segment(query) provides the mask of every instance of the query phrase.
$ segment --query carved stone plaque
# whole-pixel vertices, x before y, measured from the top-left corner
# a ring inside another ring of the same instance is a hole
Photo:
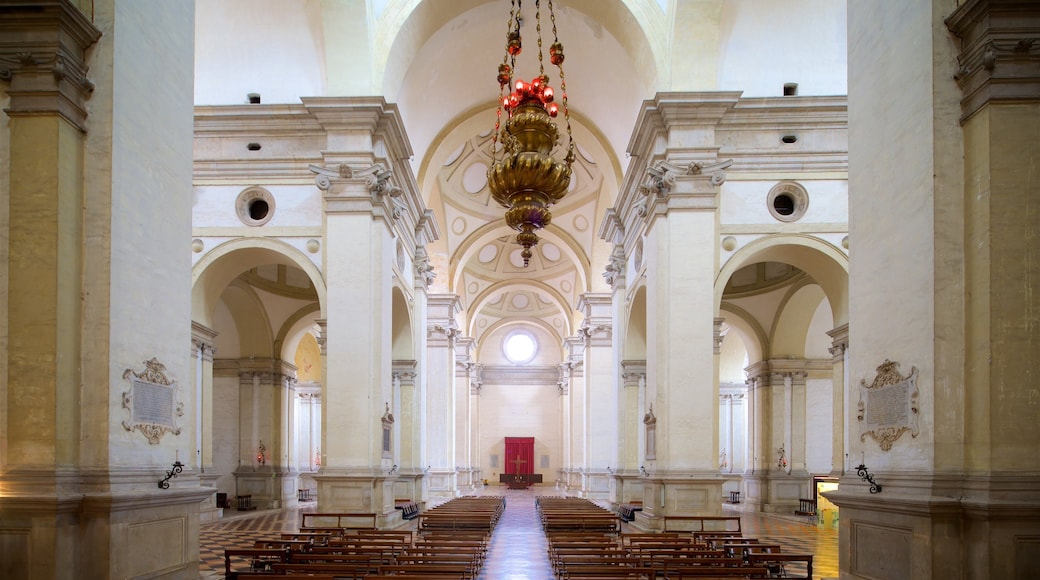
[[[918,390],[916,384],[918,373],[916,367],[912,367],[910,374],[904,377],[898,370],[899,363],[886,360],[877,368],[877,375],[871,384],[867,385],[865,380],[861,380],[858,419],[860,423],[860,438],[863,442],[868,435],[875,440],[884,451],[890,450],[893,444],[905,432],[909,431],[912,437],[918,436]]]
[[[177,385],[165,375],[165,366],[154,358],[145,362],[146,369],[139,373],[129,369],[124,372],[123,379],[130,381],[130,390],[123,393],[123,407],[130,413],[130,419],[121,423],[127,431],[139,430],[148,440],[150,444],[158,444],[165,433],[170,432],[178,436],[181,430],[177,423],[177,418],[183,415],[183,404],[176,401]]]

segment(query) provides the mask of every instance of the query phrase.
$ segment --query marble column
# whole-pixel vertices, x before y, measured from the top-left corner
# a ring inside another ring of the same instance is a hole
[[[156,3],[0,2],[0,77],[6,97],[5,142],[3,233],[5,247],[3,325],[6,330],[1,396],[0,551],[3,573],[12,578],[116,578],[139,577],[198,578],[199,507],[215,490],[199,486],[196,456],[196,405],[190,344],[190,264],[183,259],[191,232],[191,200],[183,195],[192,176],[192,67],[193,3]],[[178,460],[185,468],[164,487],[157,485]]]
[[[862,462],[881,490],[848,473],[827,497],[840,507],[839,552],[842,578],[1030,578],[1040,576],[1040,480],[1035,460],[1040,456],[1040,423],[1037,419],[1040,336],[1035,289],[1040,286],[1040,244],[1036,244],[1040,184],[1035,175],[1040,152],[1040,73],[1036,30],[1040,27],[1040,4],[999,0],[946,0],[921,4],[849,3],[849,169],[851,254],[849,323],[854,344],[848,351],[848,374],[857,391],[846,420],[854,466]],[[889,384],[903,403],[881,407],[871,395]],[[886,51],[877,50],[877,30],[885,30]]]
[[[393,442],[384,436],[385,424],[394,422],[389,406],[392,399],[392,365],[395,345],[391,320],[400,315],[412,316],[415,307],[395,302],[415,296],[416,272],[410,265],[424,264],[423,244],[437,239],[435,225],[423,203],[408,161],[412,154],[398,108],[379,97],[303,97],[302,104],[324,131],[328,144],[322,151],[322,164],[309,166],[323,195],[324,272],[328,289],[328,307],[325,320],[324,390],[322,394],[323,466],[318,476],[318,501],[320,510],[375,513],[380,527],[399,524],[401,514],[394,506]],[[412,356],[425,355],[422,337],[426,325],[422,325],[412,333]],[[421,269],[424,279],[431,276],[428,261]]]

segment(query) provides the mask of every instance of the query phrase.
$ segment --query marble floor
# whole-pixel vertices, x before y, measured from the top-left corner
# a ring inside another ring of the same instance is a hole
[[[492,492],[506,496],[506,509],[493,535],[487,560],[480,575],[480,580],[549,580],[553,578],[548,560],[546,539],[538,522],[534,499],[539,495],[559,495],[553,488],[534,488],[527,490],[511,490],[493,487]],[[315,510],[315,504],[311,501],[296,508],[255,512],[228,512],[223,520],[201,525],[200,565],[201,579],[212,580],[223,579],[223,549],[235,547],[251,547],[253,539],[284,531],[298,531],[301,512]],[[745,534],[770,543],[780,544],[785,552],[814,553],[813,579],[838,578],[838,534],[836,529],[818,527],[807,524],[805,518],[741,511],[739,506],[724,505],[723,515],[740,515]],[[804,571],[793,567],[791,574],[804,576]]]

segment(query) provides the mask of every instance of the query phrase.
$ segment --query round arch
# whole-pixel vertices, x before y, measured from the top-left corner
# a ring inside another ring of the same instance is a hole
[[[806,339],[815,312],[826,297],[819,285],[808,279],[804,278],[790,289],[778,307],[773,325],[770,343],[772,347],[771,356],[779,358],[787,357],[804,358]]]
[[[511,318],[507,320],[501,320],[491,325],[483,334],[482,340],[480,341],[474,354],[477,361],[486,360],[489,358],[484,356],[484,349],[497,347],[489,338],[506,329],[513,327],[521,328],[528,327],[536,327],[549,336],[557,336],[557,332],[542,320],[524,317],[525,318]],[[557,361],[563,361],[564,355],[564,349],[562,341],[556,341],[551,343],[553,346]]]
[[[721,312],[726,324],[730,327],[732,332],[736,332],[743,342],[747,351],[749,364],[764,360],[770,356],[769,340],[764,331],[751,314],[737,306],[724,302],[721,306]]]
[[[621,360],[645,360],[647,356],[647,348],[646,291],[646,284],[640,284],[631,295],[626,314],[625,339],[622,348],[623,355]]]
[[[714,299],[716,316],[720,311],[724,290],[731,276],[742,267],[754,263],[768,261],[786,263],[798,268],[810,276],[822,288],[830,303],[834,324],[839,325],[848,321],[848,257],[835,246],[813,236],[784,234],[762,237],[740,248],[724,265],[716,277],[714,292]]]
[[[468,318],[466,331],[469,336],[477,336],[477,329],[473,326],[477,323],[475,314],[480,312],[483,306],[502,291],[522,288],[537,292],[543,292],[548,295],[552,303],[562,314],[567,326],[564,330],[564,336],[569,336],[573,333],[571,316],[572,310],[566,306],[566,300],[552,287],[536,281],[505,280],[496,283],[483,290],[476,298],[467,310],[470,314]],[[548,332],[562,340],[563,336],[560,336],[559,332],[546,326]],[[496,325],[492,326],[480,334],[486,335],[494,329]]]
[[[315,303],[304,307],[293,313],[283,324],[275,340],[274,347],[275,354],[283,360],[291,361],[304,334],[310,332],[314,324],[315,314],[319,312],[319,307]]]
[[[452,260],[452,270],[450,274],[450,287],[453,291],[458,288],[462,277],[465,264],[474,257],[486,243],[504,235],[515,236],[515,231],[505,226],[502,219],[483,225],[458,248]],[[541,239],[552,242],[559,247],[565,256],[574,263],[578,273],[580,286],[586,291],[590,290],[588,272],[590,265],[588,258],[578,245],[576,241],[559,227],[552,224],[537,233]]]
[[[326,312],[327,292],[321,272],[302,252],[283,242],[266,238],[239,238],[219,245],[199,259],[192,269],[192,317],[195,322],[211,327],[215,307],[224,289],[243,272],[255,266],[267,264],[281,264],[298,268],[306,273],[316,291],[320,310],[320,317],[324,317]]]
[[[394,285],[392,289],[391,344],[392,360],[412,360],[417,358],[413,344],[412,319],[412,313],[409,307],[408,300],[400,287]]]

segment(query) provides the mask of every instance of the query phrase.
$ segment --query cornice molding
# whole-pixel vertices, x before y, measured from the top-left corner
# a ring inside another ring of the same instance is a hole
[[[944,21],[951,33],[961,41],[955,78],[962,92],[961,106],[963,123],[988,104],[997,103],[1040,102],[1040,8],[1035,1],[1021,0],[968,0],[961,5]]]
[[[85,133],[87,114],[85,103],[94,90],[94,85],[87,77],[86,50],[100,38],[102,33],[69,1],[15,1],[0,4],[0,80],[11,81],[6,93],[10,98],[9,107],[5,110],[9,117],[49,115],[59,115]]]

